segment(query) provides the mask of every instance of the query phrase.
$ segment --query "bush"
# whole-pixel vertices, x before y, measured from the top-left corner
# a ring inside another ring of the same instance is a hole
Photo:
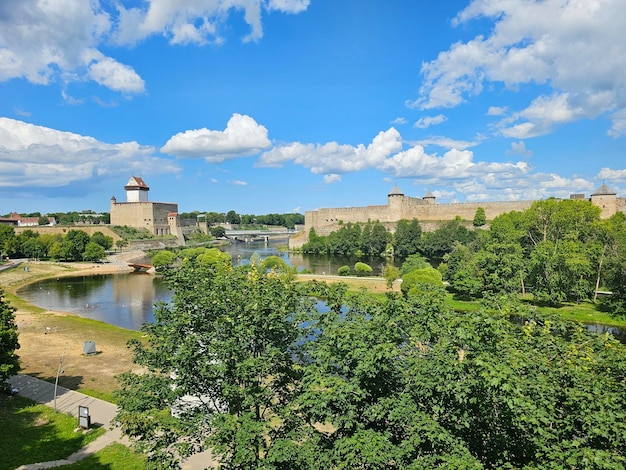
[[[355,271],[358,275],[366,275],[372,273],[373,269],[368,264],[361,262],[357,262],[354,267]]]
[[[350,274],[351,270],[349,266],[345,265],[343,266],[341,266],[338,270],[338,275],[341,276],[347,276]]]

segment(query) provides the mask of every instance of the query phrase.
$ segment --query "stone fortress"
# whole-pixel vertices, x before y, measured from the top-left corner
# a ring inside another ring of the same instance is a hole
[[[110,224],[116,226],[125,226],[148,229],[153,234],[158,236],[173,235],[177,237],[179,241],[184,242],[179,216],[177,203],[151,202],[148,199],[149,188],[141,177],[132,176],[124,187],[126,194],[126,202],[118,202],[114,196],[111,198],[110,209]]]
[[[386,205],[340,208],[324,208],[305,212],[305,231],[307,239],[311,227],[319,235],[326,235],[341,228],[341,224],[354,223],[365,223],[369,220],[381,222],[388,230],[393,232],[398,221],[402,219],[417,219],[421,224],[424,231],[434,230],[440,222],[452,220],[458,216],[465,221],[472,221],[478,208],[482,207],[485,211],[486,217],[488,221],[499,215],[513,211],[525,211],[536,201],[480,202],[450,203],[438,204],[435,197],[429,192],[422,198],[408,197],[395,185],[388,195],[388,201]],[[626,213],[626,199],[617,197],[616,193],[603,184],[587,199],[583,194],[571,194],[570,199],[586,199],[602,209],[601,218],[607,218],[619,211]]]

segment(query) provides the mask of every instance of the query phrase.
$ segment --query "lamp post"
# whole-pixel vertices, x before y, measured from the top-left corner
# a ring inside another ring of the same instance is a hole
[[[54,412],[56,413],[57,409],[56,404],[57,391],[58,385],[59,375],[65,371],[62,370],[62,366],[64,360],[65,348],[60,358],[59,364],[56,376],[55,384],[54,389]]]

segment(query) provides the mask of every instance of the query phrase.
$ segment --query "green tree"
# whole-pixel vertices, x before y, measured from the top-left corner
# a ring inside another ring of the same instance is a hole
[[[411,294],[413,289],[419,289],[426,285],[430,285],[439,287],[443,287],[442,275],[438,270],[429,266],[421,269],[417,269],[402,276],[401,290],[405,296]]]
[[[85,232],[81,230],[72,230],[74,229],[68,231],[62,242],[63,248],[61,253],[62,259],[70,261],[78,261],[83,259],[83,254],[88,243],[89,243],[90,239],[89,235]]]
[[[400,274],[403,275],[415,270],[424,268],[431,267],[430,263],[424,258],[418,254],[414,254],[408,256],[402,264],[400,270]]]
[[[8,304],[4,297],[4,292],[0,288],[0,384],[2,384],[10,377],[19,371],[19,367],[18,356],[14,353],[19,347],[17,326],[15,322],[15,309]]]
[[[120,251],[125,247],[129,245],[129,243],[127,240],[123,239],[119,239],[115,241],[115,245]]]
[[[474,216],[473,221],[473,225],[476,227],[480,227],[485,225],[487,221],[486,216],[485,209],[482,207],[478,207]]]
[[[205,249],[205,251],[196,257],[197,261],[202,264],[209,265],[221,268],[228,268],[232,266],[232,259],[230,255],[216,248]]]
[[[451,252],[454,248],[456,242],[466,244],[474,240],[475,236],[474,232],[469,230],[462,224],[462,220],[458,216],[450,221],[442,222],[439,227],[435,231],[424,233],[422,239],[422,254],[428,258],[443,258],[444,255]]]
[[[85,261],[89,261],[96,262],[106,258],[106,253],[104,248],[100,244],[90,241],[85,247],[85,251],[83,252],[82,257]]]
[[[221,238],[226,236],[226,231],[224,227],[220,226],[215,226],[217,227],[212,227],[210,230],[211,235],[216,238]]]
[[[159,271],[163,270],[164,268],[171,267],[177,258],[176,254],[170,251],[166,250],[160,250],[152,257],[151,261],[156,270]]]
[[[445,256],[446,270],[446,279],[449,283],[456,296],[463,299],[469,299],[476,298],[481,296],[484,288],[483,277],[477,258],[476,253],[468,246],[457,243],[454,250]]]
[[[213,266],[190,260],[167,277],[175,292],[172,304],[159,306],[155,312],[155,323],[143,326],[149,342],[134,342],[135,361],[147,371],[140,375],[128,372],[121,377],[122,388],[118,396],[118,422],[139,448],[162,467],[171,467],[177,458],[209,445],[218,460],[227,468],[313,468],[312,454],[307,451],[306,425],[289,406],[300,373],[291,350],[299,335],[298,323],[294,319],[303,305],[294,286],[279,276],[261,273],[250,264],[232,269],[217,269]]]
[[[384,269],[383,273],[386,280],[387,287],[392,289],[393,284],[400,276],[400,269],[395,266],[388,264]]]
[[[421,244],[422,229],[417,219],[408,220],[406,219],[401,219],[397,224],[394,236],[394,253],[400,257],[405,258],[411,255],[419,253]]]
[[[98,244],[104,248],[106,250],[110,250],[113,245],[113,238],[109,236],[105,236],[102,232],[97,231],[90,237],[90,241]]]

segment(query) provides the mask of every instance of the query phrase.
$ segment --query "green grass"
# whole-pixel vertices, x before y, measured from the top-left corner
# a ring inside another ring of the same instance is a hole
[[[146,458],[143,456],[134,452],[124,445],[117,443],[113,443],[95,454],[71,465],[66,465],[59,468],[71,470],[95,470],[99,469],[116,470],[129,470],[142,469],[146,468]]]
[[[104,433],[104,429],[93,429],[86,433],[82,432],[75,432],[78,423],[77,418],[61,413],[56,413],[48,406],[37,404],[30,400],[20,396],[10,397],[2,395],[0,399],[0,422],[3,428],[0,440],[0,469],[13,469],[21,465],[62,459],[67,457]]]

